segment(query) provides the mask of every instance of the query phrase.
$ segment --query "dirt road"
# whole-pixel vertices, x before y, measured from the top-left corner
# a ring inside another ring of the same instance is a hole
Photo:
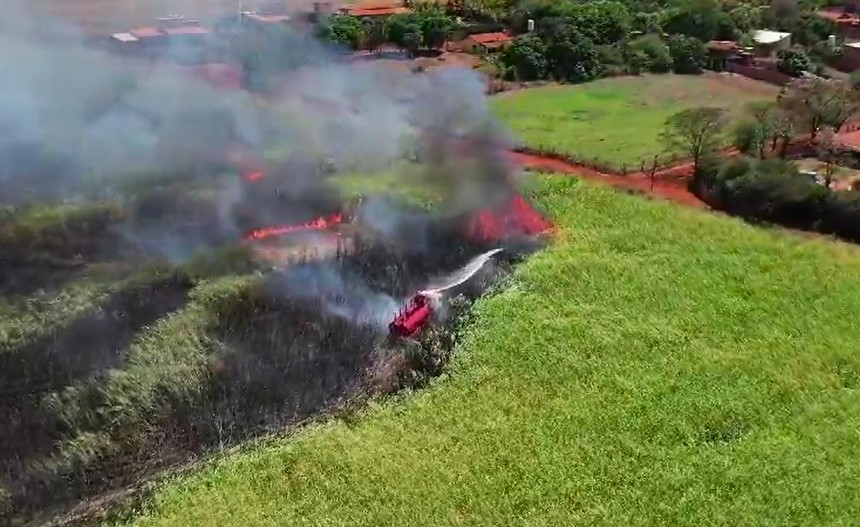
[[[532,169],[576,175],[586,179],[615,187],[643,193],[671,201],[700,208],[709,208],[709,206],[689,191],[686,187],[686,181],[692,171],[692,165],[687,163],[658,172],[653,185],[648,176],[638,173],[623,175],[611,174],[598,171],[588,167],[572,164],[558,159],[519,152],[510,152],[510,158],[521,166]]]

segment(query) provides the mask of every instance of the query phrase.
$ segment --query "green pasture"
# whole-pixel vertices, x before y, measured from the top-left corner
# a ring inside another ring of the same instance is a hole
[[[698,76],[654,75],[649,76],[608,78],[581,85],[539,87],[505,93],[494,97],[491,104],[494,111],[515,133],[524,144],[533,148],[572,155],[583,160],[593,161],[619,169],[638,170],[643,161],[649,166],[658,155],[658,162],[668,161],[673,155],[666,152],[658,137],[664,122],[672,114],[684,108],[698,106],[719,106],[735,112],[752,100],[775,97],[778,88],[747,79],[735,79],[715,74]]]

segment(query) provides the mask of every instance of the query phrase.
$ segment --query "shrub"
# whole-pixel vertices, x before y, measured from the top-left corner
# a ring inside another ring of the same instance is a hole
[[[834,234],[847,240],[860,242],[860,191],[835,192],[800,174],[790,161],[779,159],[760,160],[746,157],[727,160],[713,159],[702,162],[691,184],[691,190],[713,206],[747,218],[766,221],[797,228]]]
[[[827,205],[827,213],[823,219],[821,227],[823,231],[832,233],[840,237],[856,242],[860,242],[860,191],[853,190],[848,192],[838,192],[832,193]]]
[[[672,57],[668,47],[664,41],[657,35],[646,35],[631,41],[628,45],[626,50],[627,54],[627,61],[632,73],[637,73],[641,71],[648,71],[654,73],[665,73],[671,71],[673,67]]]
[[[702,41],[695,38],[682,35],[672,35],[668,41],[668,48],[673,64],[673,71],[680,74],[697,74],[701,73],[705,65],[706,59],[706,49]]]
[[[812,70],[813,66],[809,59],[803,51],[793,50],[782,50],[778,52],[777,69],[781,72],[794,77],[799,77],[806,71]]]

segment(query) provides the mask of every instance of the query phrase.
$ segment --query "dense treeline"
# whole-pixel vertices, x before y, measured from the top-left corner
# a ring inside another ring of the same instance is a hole
[[[384,44],[390,43],[412,54],[416,53],[421,49],[433,50],[441,48],[458,24],[453,17],[440,8],[433,6],[425,6],[410,13],[393,15],[381,20],[363,20],[347,14],[335,14],[323,20],[318,28],[319,36],[324,40],[352,50],[364,49],[374,51]]]
[[[795,164],[779,158],[762,159],[742,157],[729,160],[711,160],[701,165],[693,182],[693,189],[704,200],[715,207],[746,218],[835,235],[849,241],[860,242],[860,191],[836,191],[799,172]]]
[[[814,15],[812,7],[782,6],[776,1],[772,6],[704,0],[692,0],[668,3],[603,0],[591,2],[527,0],[512,7],[516,29],[524,31],[525,20],[535,20],[535,33],[522,35],[499,57],[504,75],[511,79],[530,80],[549,78],[566,81],[584,81],[603,75],[674,72],[685,74],[697,74],[707,66],[705,43],[712,40],[734,40],[746,45],[752,44],[751,32],[756,29],[769,28],[791,32],[799,48],[785,53],[780,59],[780,69],[794,76],[819,67],[808,55],[824,60],[834,52],[826,46],[826,39],[834,30],[830,23]]]
[[[857,158],[837,141],[836,134],[860,108],[860,96],[847,81],[820,79],[800,79],[787,86],[776,101],[752,103],[733,131],[733,144],[743,155],[737,158],[716,156],[717,148],[725,142],[727,118],[723,109],[701,107],[684,110],[668,118],[662,136],[667,147],[692,157],[696,173],[691,181],[691,190],[712,206],[747,218],[836,235],[860,243],[860,191],[833,190],[834,175],[839,164],[857,164]],[[819,159],[823,166],[816,174],[801,173],[796,164],[787,159],[792,142],[799,139],[798,146]]]
[[[387,42],[413,54],[422,49],[439,49],[454,32],[472,27],[503,27],[520,37],[497,58],[500,73],[510,79],[531,80],[551,78],[568,81],[585,81],[599,76],[624,73],[657,72],[699,73],[706,65],[704,44],[711,40],[735,40],[745,45],[752,45],[752,31],[765,28],[791,32],[797,48],[781,58],[781,69],[792,75],[818,67],[838,52],[827,45],[826,38],[835,31],[831,23],[815,15],[817,4],[800,2],[745,3],[710,0],[681,0],[670,2],[643,0],[599,0],[595,2],[534,0],[454,0],[439,4],[415,2],[413,13],[392,16],[382,20],[364,20],[348,15],[339,14],[323,19],[318,34],[324,39],[347,48],[375,50]],[[535,31],[528,32],[528,20],[535,22]]]

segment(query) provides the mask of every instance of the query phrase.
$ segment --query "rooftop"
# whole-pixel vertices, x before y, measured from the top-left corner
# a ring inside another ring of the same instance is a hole
[[[169,35],[201,35],[208,34],[209,30],[203,27],[199,26],[181,26],[179,27],[169,28],[165,30],[165,33]]]
[[[479,33],[470,35],[469,38],[482,45],[490,47],[497,46],[514,40],[512,36],[503,32],[493,32],[491,33]]]
[[[140,39],[161,37],[165,35],[159,28],[155,27],[142,27],[133,29],[129,32],[132,36]]]
[[[786,32],[780,32],[768,30],[756,30],[753,35],[755,42],[759,44],[772,44],[783,40],[791,36],[791,34]]]
[[[711,40],[706,45],[707,49],[714,51],[734,51],[739,49],[739,45],[736,41],[731,41]]]
[[[817,11],[817,15],[834,23],[842,25],[860,25],[860,14],[846,12],[842,7],[831,7]]]
[[[399,6],[397,7],[372,7],[368,8],[360,7],[347,8],[345,13],[357,17],[382,16],[386,16],[409,13],[412,11],[408,8]]]
[[[247,19],[264,23],[273,24],[285,23],[290,20],[289,16],[284,15],[264,14],[253,13],[245,15]]]
[[[120,33],[111,34],[111,38],[120,42],[137,42],[138,38],[128,32],[124,32]]]

